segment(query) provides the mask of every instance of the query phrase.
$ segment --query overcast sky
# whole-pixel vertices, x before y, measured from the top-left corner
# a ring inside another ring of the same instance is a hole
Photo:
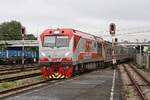
[[[139,29],[143,30],[143,27],[150,30],[150,11],[149,13],[150,5],[150,0],[0,0],[0,23],[5,21],[16,20],[21,22],[27,29],[27,33],[32,33],[36,35],[42,31],[44,29],[48,27],[69,27],[94,34],[96,33],[97,35],[101,36],[109,34],[108,31],[107,33],[109,27],[109,23],[113,22],[117,24],[117,29],[124,30],[122,29],[127,29],[121,32],[117,32],[117,34],[124,33],[129,31],[130,33],[132,32],[139,31]],[[150,32],[145,32],[147,33],[140,33],[137,35],[134,34],[130,35],[125,35],[119,36],[119,40],[126,40],[135,41],[136,39],[140,39],[140,41],[146,40],[150,40]],[[104,38],[108,40],[108,37]],[[129,29],[131,30],[126,30]]]

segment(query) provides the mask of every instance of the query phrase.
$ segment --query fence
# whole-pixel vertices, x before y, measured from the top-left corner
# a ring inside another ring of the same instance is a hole
[[[140,68],[144,68],[150,70],[150,54],[146,53],[147,54],[136,54],[134,58],[135,63],[139,65]]]

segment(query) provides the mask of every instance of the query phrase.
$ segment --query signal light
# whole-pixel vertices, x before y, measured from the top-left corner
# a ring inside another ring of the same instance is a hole
[[[118,41],[117,37],[116,39],[115,37],[115,43],[119,42]]]
[[[52,32],[53,31],[48,32],[51,34]]]
[[[64,31],[61,32],[64,33]]]
[[[109,29],[110,34],[113,35],[115,34],[116,29],[116,25],[113,23],[111,23]]]
[[[24,34],[25,34],[26,30],[25,27],[22,27],[21,29],[21,33]]]

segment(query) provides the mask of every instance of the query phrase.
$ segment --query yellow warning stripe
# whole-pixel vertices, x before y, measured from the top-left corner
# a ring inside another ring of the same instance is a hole
[[[50,80],[52,77],[50,74],[49,76]]]
[[[65,78],[65,76],[63,75],[59,78]]]
[[[63,75],[60,74],[56,77],[59,78]]]
[[[53,74],[57,77],[59,74],[60,73],[55,73]]]
[[[65,78],[65,75],[57,73],[55,73],[50,75],[46,78],[55,79]]]
[[[55,78],[55,76],[56,75],[52,74],[52,78]]]

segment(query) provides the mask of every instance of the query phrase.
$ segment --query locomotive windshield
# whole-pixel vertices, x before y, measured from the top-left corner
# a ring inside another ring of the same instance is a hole
[[[55,45],[56,37],[54,36],[45,36],[44,39],[44,46],[49,47],[54,47]]]
[[[45,36],[44,39],[44,46],[47,47],[68,47],[69,45],[69,43],[68,36]]]

